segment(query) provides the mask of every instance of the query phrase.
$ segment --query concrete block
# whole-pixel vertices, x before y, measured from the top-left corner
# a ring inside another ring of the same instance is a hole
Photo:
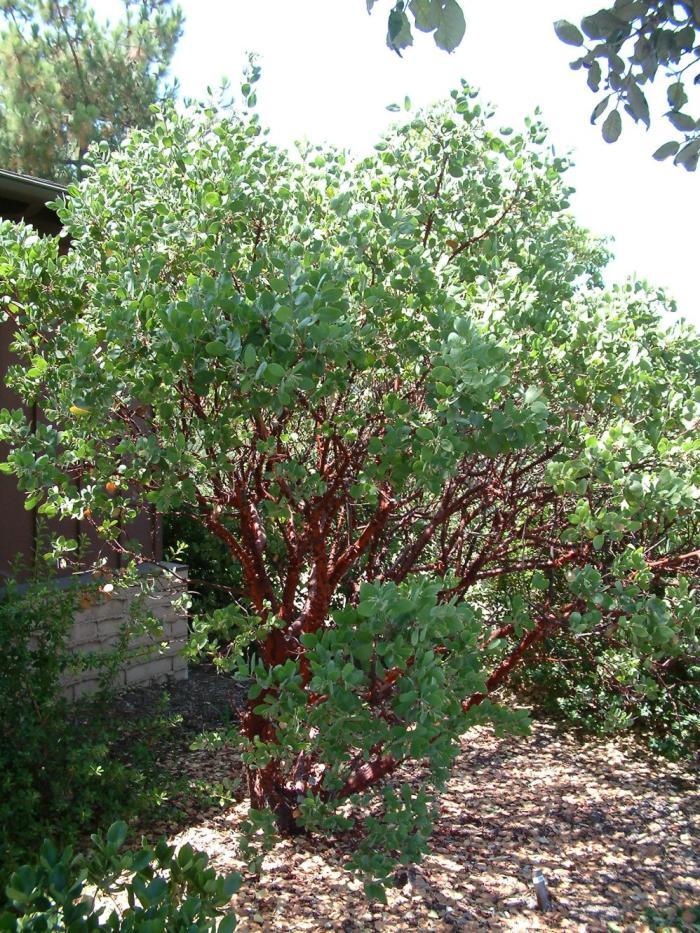
[[[80,610],[77,616],[78,621],[81,621],[81,616],[86,620],[99,622],[108,619],[116,619],[128,617],[128,613],[127,609],[128,599],[124,596],[114,596],[110,598],[101,597],[92,605]]]
[[[125,625],[129,620],[127,614],[121,617],[97,622],[98,640],[104,643],[113,644],[118,640]]]
[[[172,603],[184,594],[187,586],[187,568],[182,565],[167,565],[174,573],[167,573],[154,565],[150,591],[144,593],[140,586],[117,590],[111,597],[93,592],[88,594],[87,604],[77,612],[68,643],[78,657],[84,654],[109,655],[119,641],[126,626],[141,614],[159,620],[163,629],[155,635],[147,634],[134,635],[129,644],[122,669],[115,674],[115,685],[135,685],[170,676],[180,679],[187,677],[187,662],[181,653],[188,639],[188,618],[185,610],[173,607]],[[69,699],[77,699],[95,690],[99,683],[98,671],[92,669],[83,672],[67,671],[62,678],[65,696]]]
[[[126,670],[126,681],[127,685],[131,685],[149,682],[161,676],[168,674],[172,672],[172,657],[162,657],[145,662],[147,663],[133,665]]]
[[[167,632],[167,627],[183,622],[183,617],[174,613],[170,610],[164,611],[158,613],[156,617],[166,630]],[[185,616],[185,624],[187,624]]]
[[[181,655],[188,643],[187,639],[174,639],[168,643],[168,647],[164,652],[171,656]]]
[[[69,634],[68,643],[69,647],[79,647],[86,643],[91,643],[98,640],[98,630],[96,622],[86,618],[83,619],[77,618]]]
[[[167,624],[166,633],[169,640],[186,640],[189,636],[189,628],[187,618],[181,618]]]
[[[156,635],[150,633],[146,633],[132,637],[129,642],[130,648],[149,647],[158,647],[161,643],[170,641],[170,635],[167,630],[163,630]]]

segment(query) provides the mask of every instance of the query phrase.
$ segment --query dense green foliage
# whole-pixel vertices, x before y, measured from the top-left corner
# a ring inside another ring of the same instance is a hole
[[[99,656],[74,654],[68,638],[82,590],[58,587],[47,581],[19,587],[9,582],[0,594],[0,654],[4,660],[0,672],[0,877],[35,851],[45,834],[64,844],[121,816],[149,812],[166,803],[173,790],[157,765],[158,746],[176,725],[159,708],[145,721],[115,721],[110,709],[110,672],[124,662],[123,646]],[[62,695],[60,677],[77,665],[104,677],[105,689],[78,707],[69,707]]]
[[[222,608],[228,605],[243,592],[240,566],[222,541],[212,536],[198,523],[193,521],[186,515],[173,513],[166,516],[164,523],[164,546],[167,559],[187,564],[188,570],[188,589],[192,602],[192,612],[199,614]]]
[[[700,3],[696,0],[617,0],[612,4],[584,17],[579,27],[566,20],[558,20],[554,25],[557,36],[567,44],[585,48],[585,53],[570,65],[576,70],[583,69],[590,89],[603,95],[592,113],[592,123],[607,112],[601,129],[606,142],[616,142],[622,130],[622,109],[635,121],[650,127],[651,111],[646,92],[662,70],[667,82],[668,111],[664,115],[680,138],[671,140],[659,147],[654,156],[658,161],[674,156],[674,163],[694,172],[700,157],[700,119],[688,111],[689,97],[700,82]],[[413,43],[413,28],[432,34],[437,47],[452,53],[461,42],[467,29],[464,14],[459,0],[393,0],[388,20],[387,46],[399,54]],[[377,0],[367,0],[367,10],[371,12]]]
[[[78,176],[82,159],[90,143],[101,140],[117,145],[130,127],[147,125],[152,122],[151,104],[173,97],[174,87],[162,86],[182,27],[182,13],[167,0],[124,0],[124,18],[113,25],[102,25],[85,0],[6,0],[0,10],[4,22],[0,31],[0,167],[66,182]]]
[[[15,226],[0,226],[7,313],[16,326],[15,348],[25,362],[10,373],[12,386],[47,414],[34,433],[21,411],[1,415],[0,436],[13,447],[8,466],[42,513],[80,517],[121,548],[120,530],[143,502],[198,523],[238,561],[244,593],[214,618],[222,663],[253,679],[241,737],[251,796],[251,861],[273,831],[351,832],[355,847],[350,864],[367,878],[369,894],[379,896],[397,861],[414,862],[427,847],[436,791],[448,776],[461,734],[477,721],[516,731],[527,728],[523,713],[496,704],[495,694],[544,639],[577,639],[595,647],[601,634],[618,631],[635,655],[653,660],[698,651],[700,340],[692,328],[663,324],[664,296],[640,284],[603,291],[599,273],[606,254],[567,214],[566,162],[551,155],[542,126],[530,120],[522,133],[497,128],[464,86],[447,106],[416,116],[379,143],[373,156],[355,164],[342,153],[310,148],[295,161],[265,141],[255,114],[163,113],[151,130],[134,133],[116,153],[94,149],[87,177],[60,212],[73,248],[62,257],[56,244]],[[399,786],[400,766],[419,760],[423,766],[414,784]],[[500,607],[483,591],[501,580]]]
[[[235,927],[236,917],[225,909],[242,882],[239,875],[218,876],[207,864],[207,856],[186,845],[177,850],[161,841],[152,848],[143,847],[135,851],[123,850],[128,828],[123,821],[111,825],[105,836],[92,834],[93,848],[87,856],[74,856],[71,847],[59,852],[50,841],[43,842],[37,862],[23,866],[11,875],[5,889],[5,909],[0,915],[0,930],[9,933],[50,931],[79,931],[108,930],[133,933],[230,933]],[[120,909],[116,898],[121,898],[123,905]]]
[[[515,689],[540,712],[564,721],[587,733],[611,735],[627,732],[638,733],[653,752],[673,759],[694,756],[700,747],[700,664],[691,645],[689,655],[652,658],[641,656],[618,638],[611,643],[604,637],[587,642],[575,639],[547,641],[537,648],[531,663],[513,680]]]

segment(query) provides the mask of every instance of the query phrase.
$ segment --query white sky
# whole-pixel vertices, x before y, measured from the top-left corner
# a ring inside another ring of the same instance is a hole
[[[560,17],[574,21],[604,5],[593,0],[491,0],[463,0],[468,32],[461,46],[450,56],[437,49],[430,35],[418,34],[413,48],[406,50],[401,60],[384,42],[390,0],[379,0],[370,17],[362,0],[180,0],[186,18],[185,29],[172,66],[185,95],[201,97],[226,74],[236,89],[247,51],[258,53],[263,72],[257,93],[262,122],[271,127],[273,140],[287,145],[300,138],[343,146],[361,153],[369,150],[384,127],[400,115],[387,112],[386,105],[409,97],[418,107],[445,98],[462,77],[482,90],[483,96],[497,105],[501,123],[518,125],[539,104],[558,152],[573,152],[576,165],[567,175],[577,192],[571,204],[578,221],[596,233],[614,237],[615,260],[608,273],[609,282],[635,274],[670,289],[683,315],[700,325],[696,261],[700,260],[697,212],[700,176],[651,159],[653,150],[672,135],[659,118],[648,134],[625,119],[621,139],[611,147],[602,141],[599,128],[590,126],[589,114],[596,101],[585,84],[585,76],[567,67],[577,51],[557,40],[551,24]],[[121,5],[115,0],[94,0],[98,11],[115,18]]]

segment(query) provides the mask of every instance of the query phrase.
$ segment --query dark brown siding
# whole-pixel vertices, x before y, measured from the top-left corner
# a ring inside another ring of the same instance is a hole
[[[28,558],[33,552],[35,533],[35,513],[24,509],[25,496],[18,491],[14,477],[0,473],[0,581],[6,576],[14,559],[18,555]],[[5,375],[11,362],[9,347],[12,330],[11,322],[0,323],[0,408],[15,408],[19,407],[17,398],[11,394],[5,383]],[[0,461],[5,461],[8,452],[6,445],[0,444]]]

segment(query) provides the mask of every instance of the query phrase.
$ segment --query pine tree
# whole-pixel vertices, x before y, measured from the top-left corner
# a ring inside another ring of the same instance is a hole
[[[151,104],[173,97],[177,85],[164,82],[183,25],[182,11],[169,0],[124,0],[124,15],[117,24],[101,23],[84,0],[6,0],[1,7],[5,25],[0,32],[0,167],[66,182],[79,177],[81,161],[90,143],[104,141],[111,145],[118,144],[131,126],[147,126],[152,120]]]

